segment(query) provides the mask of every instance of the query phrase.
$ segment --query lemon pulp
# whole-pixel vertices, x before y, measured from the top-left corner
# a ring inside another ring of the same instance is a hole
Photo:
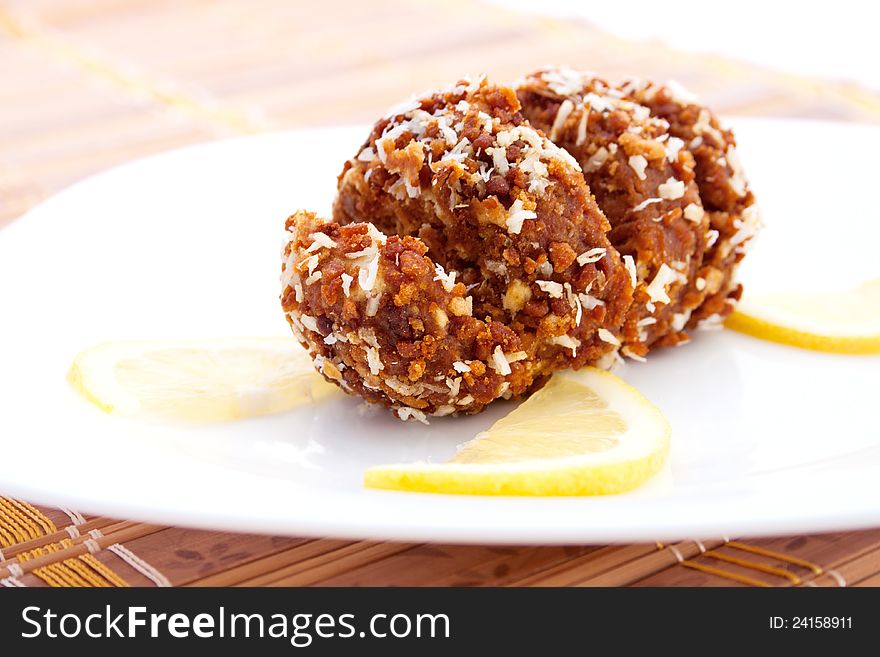
[[[728,328],[764,339],[808,349],[841,353],[860,354],[880,353],[880,279],[876,279],[849,290],[836,292],[746,295],[726,322]]]
[[[592,495],[618,493],[635,488],[659,470],[668,455],[670,427],[660,411],[637,391],[612,374],[591,367],[581,371],[556,374],[543,388],[491,427],[463,445],[449,462],[440,464],[422,463],[382,465],[371,468],[365,473],[365,485],[372,488],[424,492],[487,495]]]
[[[229,339],[190,341],[143,341],[107,342],[82,352],[75,359],[68,376],[74,387],[87,399],[106,412],[122,415],[202,422],[220,421],[277,413],[320,398],[334,389],[314,369],[307,353],[294,340],[286,338],[235,338]]]

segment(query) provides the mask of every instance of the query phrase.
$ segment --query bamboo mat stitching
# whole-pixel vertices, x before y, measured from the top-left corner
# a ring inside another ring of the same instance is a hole
[[[733,556],[718,551],[718,549],[706,550],[701,541],[694,540],[699,549],[699,556],[734,565],[750,570],[771,575],[786,580],[791,585],[799,586],[806,583],[801,576],[784,569],[756,561]],[[827,572],[842,587],[847,585],[845,580],[836,570],[826,570],[811,561],[758,546],[754,546],[740,541],[734,541],[724,537],[722,546],[775,559],[811,571],[815,577]],[[750,586],[765,587],[773,586],[769,582],[701,562],[694,559],[686,559],[675,545],[664,546],[661,542],[656,542],[658,549],[669,549],[675,557],[678,565]]]
[[[93,553],[101,550],[93,538],[85,541],[89,553],[65,559],[32,569],[32,573],[52,587],[73,587],[77,586],[100,587],[126,587],[130,585],[113,571],[94,557]],[[65,554],[67,550],[73,546],[71,539],[64,539],[57,543],[50,543],[41,548],[21,553],[17,557],[20,564],[56,553]]]
[[[11,576],[0,580],[0,585],[10,588],[15,587],[27,587],[18,578]]]
[[[80,536],[79,540],[64,538],[56,542],[47,542],[35,548],[17,552],[17,563],[12,561],[0,562],[0,579],[19,578],[30,572],[52,587],[75,586],[131,586],[128,582],[111,568],[93,556],[106,548],[159,586],[170,586],[168,579],[146,561],[138,557],[119,543],[160,531],[162,527],[126,522],[121,522],[113,525],[119,529],[108,536],[98,529],[91,530],[88,536]]]
[[[86,521],[82,514],[76,511],[63,507],[59,507],[59,510],[69,517],[72,523],[71,527],[75,527],[79,525],[85,524]]]
[[[172,585],[169,579],[157,569],[143,559],[139,557],[126,547],[118,543],[109,546],[108,550],[112,552],[121,558],[133,568],[155,583],[157,587],[171,587]]]
[[[57,529],[51,520],[30,504],[5,497],[0,497],[0,547],[10,547],[16,544],[35,539],[48,534],[55,533]]]

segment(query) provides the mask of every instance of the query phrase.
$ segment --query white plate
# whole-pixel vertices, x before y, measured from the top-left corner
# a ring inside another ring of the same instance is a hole
[[[0,492],[106,515],[150,521],[283,534],[425,541],[545,543],[626,541],[813,531],[880,525],[880,431],[876,413],[880,358],[816,354],[758,341],[729,332],[700,333],[690,346],[651,354],[648,364],[629,364],[620,373],[666,411],[675,431],[668,470],[633,494],[605,498],[505,499],[366,491],[360,486],[363,469],[382,462],[447,458],[455,447],[510,408],[499,405],[476,418],[435,420],[429,427],[396,421],[384,412],[361,416],[357,399],[346,397],[276,417],[192,429],[132,422],[104,415],[75,395],[65,382],[65,371],[78,350],[108,339],[288,334],[277,300],[282,220],[297,207],[328,209],[340,163],[358,147],[367,130],[350,128],[272,134],[207,144],[133,162],[76,185],[39,206],[0,235]],[[874,154],[880,151],[880,129],[826,123],[737,120],[742,154],[769,224],[743,272],[751,288],[841,285],[880,273],[875,250],[880,231],[875,205]]]

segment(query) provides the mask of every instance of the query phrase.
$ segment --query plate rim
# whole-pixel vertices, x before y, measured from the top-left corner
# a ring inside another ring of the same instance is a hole
[[[62,503],[85,511],[155,522],[182,524],[195,527],[305,536],[384,540],[437,541],[456,543],[558,544],[599,541],[612,543],[682,538],[697,534],[704,536],[707,527],[719,534],[745,536],[790,534],[860,528],[880,524],[880,504],[866,504],[841,513],[817,515],[796,512],[784,520],[768,517],[760,521],[750,521],[744,518],[707,525],[704,518],[698,525],[684,521],[671,525],[668,534],[638,527],[606,526],[600,528],[575,524],[528,541],[526,532],[495,528],[493,538],[458,530],[450,525],[413,524],[412,520],[387,522],[372,533],[363,528],[355,532],[332,521],[313,518],[292,528],[287,520],[256,515],[250,518],[239,517],[233,522],[225,522],[220,514],[164,508],[156,509],[129,503],[123,508],[111,500],[73,493],[56,494],[34,485],[13,481],[11,486],[0,470],[0,481],[4,494],[16,495],[38,503],[51,504]],[[194,152],[228,148],[235,143],[292,138],[309,135],[365,130],[363,125],[345,125],[302,128],[227,138],[186,145],[126,162],[83,178],[60,190],[6,225],[0,232],[0,242],[15,238],[19,228],[52,215],[53,208],[84,187],[102,183],[104,179],[125,174],[130,169],[169,157],[186,157]],[[789,119],[750,117],[738,117],[728,121],[735,125],[748,123],[813,125],[818,124],[853,130],[871,130],[880,134],[880,127],[870,124],[808,119]],[[370,495],[406,496],[416,499],[425,494],[370,491]]]

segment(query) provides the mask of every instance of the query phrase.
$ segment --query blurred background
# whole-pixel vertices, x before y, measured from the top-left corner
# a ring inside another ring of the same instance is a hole
[[[774,3],[763,0],[742,0],[726,5],[695,0],[673,0],[661,3],[649,0],[629,0],[624,8],[613,2],[546,0],[539,3],[526,0],[495,0],[497,5],[525,12],[536,12],[563,19],[584,22],[629,40],[653,42],[695,55],[715,54],[747,62],[776,71],[840,81],[849,80],[880,91],[880,71],[876,64],[880,49],[877,42],[877,7],[873,3],[845,0],[831,3],[812,0],[796,3]]]
[[[675,79],[696,90],[721,113],[805,117],[877,122],[880,118],[880,48],[875,34],[877,5],[844,0],[833,3],[769,3],[750,0],[722,5],[694,0],[625,3],[506,0],[396,0],[311,2],[287,0],[0,0],[0,226],[8,222],[42,199],[75,180],[125,160],[207,139],[292,127],[373,121],[388,106],[419,90],[448,83],[465,74],[485,72],[499,80],[511,80],[542,64],[556,63],[595,70],[611,78],[627,75]]]

